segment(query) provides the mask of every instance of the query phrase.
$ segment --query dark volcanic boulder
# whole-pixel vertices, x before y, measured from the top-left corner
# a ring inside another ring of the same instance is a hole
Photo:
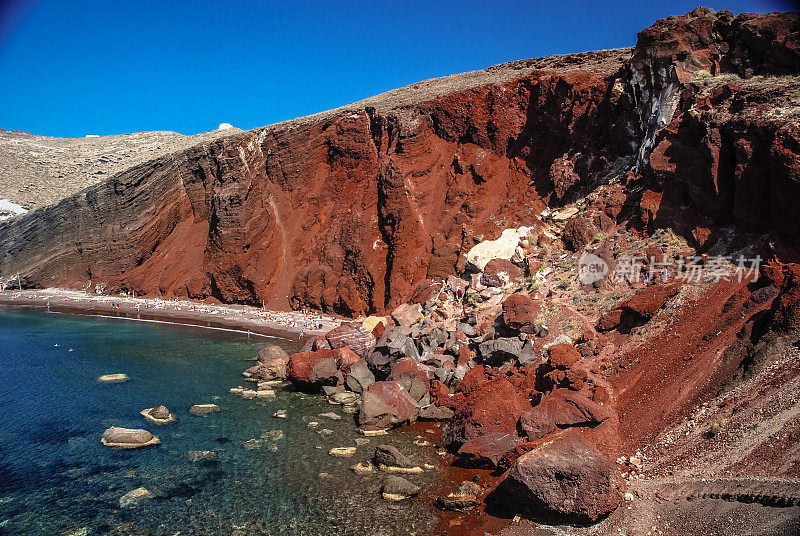
[[[375,378],[368,366],[366,360],[360,359],[351,366],[345,381],[348,388],[353,391],[359,393],[363,391],[366,387],[375,382]]]
[[[391,475],[386,478],[381,490],[382,496],[385,500],[392,501],[399,501],[418,495],[420,492],[420,488],[414,484],[403,478],[395,475]]]
[[[410,335],[411,329],[394,326],[385,330],[383,335],[373,350],[367,358],[367,363],[378,379],[386,379],[390,372],[393,364],[397,360],[406,357],[408,357],[418,361],[420,356],[416,344]]]
[[[417,419],[419,412],[419,407],[416,402],[399,382],[391,381],[380,381],[370,385],[362,392],[362,402],[358,420],[361,427],[368,430],[387,429],[400,425],[412,423]]]
[[[419,419],[438,421],[447,421],[453,418],[454,412],[453,410],[447,407],[431,404],[421,408],[419,414]]]
[[[509,361],[517,361],[522,364],[529,364],[537,359],[532,344],[529,340],[523,341],[516,337],[494,339],[482,342],[478,347],[478,352],[481,359],[484,363],[497,366]]]
[[[516,294],[507,297],[502,306],[503,314],[503,322],[507,328],[525,333],[532,334],[537,331],[535,327],[541,308],[541,304],[527,295]]]
[[[401,468],[413,468],[418,466],[409,457],[403,454],[395,447],[391,445],[381,444],[383,445],[377,445],[375,451],[373,459],[379,467],[382,465],[390,468],[394,467]]]
[[[622,498],[623,481],[614,463],[589,444],[578,433],[570,432],[521,456],[488,498],[510,510],[532,518],[584,523],[597,521],[617,508]]]
[[[446,426],[441,440],[451,448],[459,448],[466,442],[476,437],[496,432],[506,433],[510,435],[516,434],[517,424],[520,416],[531,407],[529,401],[516,390],[512,383],[502,377],[485,383],[465,397],[462,403],[456,408],[454,417]]]
[[[458,452],[462,462],[469,466],[482,467],[496,467],[498,463],[505,453],[515,448],[522,441],[515,435],[500,432],[493,433],[481,436],[471,439],[462,445]]]
[[[375,345],[375,338],[371,332],[356,324],[344,324],[328,332],[325,336],[331,348],[336,349],[345,347],[350,349],[360,357],[366,358],[370,353]]]
[[[546,397],[544,401],[530,410],[523,413],[519,420],[520,428],[530,441],[537,440],[559,428],[574,426],[595,426],[609,418],[610,413],[607,408],[587,398],[584,394],[563,389],[558,389]]]
[[[491,259],[486,265],[483,272],[483,282],[486,286],[493,287],[502,287],[516,280],[523,273],[522,269],[507,259],[498,259]]]

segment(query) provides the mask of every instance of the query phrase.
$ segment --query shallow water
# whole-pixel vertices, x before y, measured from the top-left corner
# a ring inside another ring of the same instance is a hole
[[[431,507],[417,500],[389,506],[378,497],[383,475],[355,475],[348,467],[371,457],[376,439],[359,447],[355,458],[332,458],[327,453],[331,447],[355,445],[357,435],[352,417],[322,398],[280,389],[276,400],[244,400],[228,393],[229,388],[243,383],[241,374],[263,344],[278,344],[294,352],[297,342],[191,328],[53,314],[0,310],[0,484],[0,534],[29,535],[89,534],[166,535],[333,534],[426,534],[436,519]],[[111,450],[100,445],[101,432],[111,425],[148,429],[161,438],[162,446],[131,451]],[[414,433],[400,430],[378,441],[395,444],[420,462],[434,462],[432,449],[413,446]],[[158,425],[144,421],[139,411],[162,403],[179,418],[174,424]],[[133,507],[121,508],[118,498],[142,485],[155,495]],[[217,403],[223,412],[199,417],[189,416],[189,406],[200,403]],[[186,453],[195,450],[215,450],[218,455],[214,461],[190,462]],[[98,384],[98,375],[125,372],[132,380],[117,384]],[[343,416],[338,422],[318,415],[331,410]],[[272,415],[279,409],[287,409],[288,419],[277,419]],[[414,479],[419,485],[431,482],[432,473]],[[309,420],[319,422],[317,430],[307,427]],[[323,428],[333,431],[331,435],[320,435]]]

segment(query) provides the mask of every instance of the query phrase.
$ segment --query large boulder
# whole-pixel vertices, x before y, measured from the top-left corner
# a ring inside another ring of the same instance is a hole
[[[507,259],[493,259],[485,265],[483,273],[483,284],[490,287],[503,287],[515,281],[523,273],[522,269]]]
[[[419,361],[420,355],[414,340],[410,336],[411,330],[407,328],[397,327],[392,327],[386,329],[383,335],[373,350],[367,358],[367,363],[378,379],[385,379],[390,374],[393,363],[397,360],[406,357]]]
[[[478,354],[483,362],[492,365],[501,365],[506,362],[511,361],[517,361],[525,366],[537,360],[532,343],[528,340],[523,341],[516,337],[509,338],[498,338],[482,342],[478,347]]]
[[[277,345],[271,345],[262,348],[259,352],[256,360],[261,363],[266,364],[276,359],[280,359],[288,362],[289,354],[281,347]]]
[[[409,327],[415,324],[423,318],[422,311],[422,307],[418,304],[405,303],[400,305],[392,311],[391,315],[394,321],[401,327]]]
[[[419,407],[416,402],[399,382],[393,381],[381,381],[370,384],[362,393],[362,403],[358,419],[361,428],[367,430],[389,429],[398,425],[409,424],[417,420],[419,412]]]
[[[412,304],[418,304],[424,307],[433,305],[440,294],[442,289],[442,285],[431,280],[425,279],[416,284],[412,290],[408,302]]]
[[[520,428],[530,442],[539,439],[559,428],[578,426],[596,426],[610,417],[610,412],[606,407],[590,399],[580,392],[575,392],[564,389],[557,389],[545,398],[540,404],[521,414],[519,421]]]
[[[634,322],[641,322],[649,320],[664,304],[666,301],[677,293],[680,287],[680,283],[671,283],[667,284],[653,284],[642,289],[629,299],[621,304],[620,307],[627,315],[631,316]]]
[[[101,438],[101,443],[106,447],[118,449],[133,449],[156,445],[160,444],[160,439],[148,431],[143,429],[132,429],[113,426],[105,430]]]
[[[566,370],[572,367],[580,361],[582,357],[579,351],[570,344],[564,344],[552,345],[548,348],[549,356],[549,365],[555,369],[562,370]]]
[[[415,360],[410,358],[403,358],[398,360],[393,364],[391,372],[387,379],[391,381],[397,381],[408,391],[410,396],[420,406],[426,406],[430,404],[429,385],[429,367],[421,364]]]
[[[537,318],[541,309],[541,304],[529,296],[520,294],[514,294],[507,297],[502,305],[503,315],[503,322],[507,328],[529,334],[537,333]]]
[[[471,439],[494,432],[498,432],[515,435],[519,418],[523,413],[531,408],[529,401],[517,391],[511,382],[503,378],[487,381],[463,399],[456,409],[454,417],[446,426],[442,438],[443,442],[451,448],[456,449]]]
[[[573,251],[577,251],[582,249],[591,242],[597,233],[597,229],[594,226],[591,221],[583,217],[577,217],[568,221],[564,228],[562,236],[562,240],[567,248]]]
[[[286,370],[289,360],[289,356],[280,346],[274,345],[263,348],[259,351],[256,365],[246,370],[243,375],[249,379],[259,381],[281,380],[286,379]]]
[[[510,434],[502,432],[496,432],[489,434],[473,438],[462,445],[458,452],[460,459],[465,465],[479,467],[486,467],[491,468],[496,467],[505,453],[515,448],[521,441],[516,434]]]
[[[336,350],[319,350],[295,353],[290,358],[287,369],[287,377],[297,389],[310,392],[318,392],[324,385],[337,385],[343,382],[343,378],[338,366],[337,359],[342,353]]]
[[[485,268],[488,262],[494,259],[501,259],[510,260],[514,255],[517,250],[520,239],[528,235],[531,230],[529,227],[521,227],[517,229],[505,229],[497,240],[490,240],[484,241],[474,246],[466,255],[465,262],[465,266],[469,269],[476,272],[482,272]]]
[[[375,382],[375,378],[368,366],[366,360],[361,359],[350,366],[350,370],[346,377],[345,383],[349,389],[357,393],[361,393],[368,386]]]
[[[622,321],[622,317],[623,311],[620,309],[613,309],[602,314],[598,320],[596,326],[598,331],[609,331],[619,326]]]
[[[413,378],[415,377],[420,379],[427,384],[429,380],[428,372],[428,368],[412,358],[404,357],[405,358],[398,359],[392,366],[388,379],[391,380],[401,381],[404,377]]]
[[[592,523],[611,513],[620,504],[624,487],[622,478],[614,463],[585,441],[579,434],[572,432],[563,435],[534,449],[519,458],[490,496],[489,500],[499,503],[509,510],[537,519],[584,523]]]
[[[350,324],[343,324],[328,332],[325,336],[329,344],[332,349],[344,348],[348,348],[354,352],[360,357],[366,358],[370,353],[375,345],[375,339],[372,332],[357,324],[352,323]]]

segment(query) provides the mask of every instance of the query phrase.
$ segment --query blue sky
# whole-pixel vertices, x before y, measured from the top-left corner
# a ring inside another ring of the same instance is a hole
[[[698,1],[540,2],[435,1],[357,2],[180,1],[0,0],[0,127],[53,136],[105,135],[148,130],[173,130],[187,134],[211,130],[223,121],[247,129],[328,109],[424,79],[481,68],[502,62],[545,55],[635,45],[636,33],[664,16],[683,14],[697,6]],[[709,7],[740,12],[790,11],[790,1],[755,1],[703,2]]]

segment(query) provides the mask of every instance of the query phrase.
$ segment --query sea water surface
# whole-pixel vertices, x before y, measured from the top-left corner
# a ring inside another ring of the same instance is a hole
[[[383,475],[356,475],[349,466],[371,458],[376,440],[367,443],[357,434],[353,418],[321,397],[279,388],[276,400],[244,399],[227,393],[230,388],[244,383],[241,374],[264,344],[280,344],[289,352],[297,350],[297,342],[195,328],[46,313],[0,310],[0,533],[23,536],[104,534],[125,535],[383,534],[426,534],[436,520],[431,508],[418,502],[390,505],[378,498]],[[110,426],[145,428],[161,438],[162,446],[126,451],[108,449],[100,444],[101,433]],[[432,449],[416,446],[414,431],[398,431],[376,441],[396,445],[422,462],[434,462]],[[175,423],[159,425],[145,421],[138,412],[163,403],[178,417]],[[154,496],[129,507],[120,506],[120,497],[138,487],[146,487]],[[199,417],[189,415],[191,405],[212,402],[222,407],[220,412]],[[355,445],[359,442],[356,457],[344,459],[328,456],[329,448]],[[107,385],[96,381],[101,374],[126,373],[131,379],[127,382]],[[192,463],[186,453],[199,450],[215,450],[216,459]],[[332,410],[343,416],[340,421],[319,416]],[[277,409],[287,409],[288,419],[274,418]],[[432,474],[417,478],[417,484],[431,483]]]

